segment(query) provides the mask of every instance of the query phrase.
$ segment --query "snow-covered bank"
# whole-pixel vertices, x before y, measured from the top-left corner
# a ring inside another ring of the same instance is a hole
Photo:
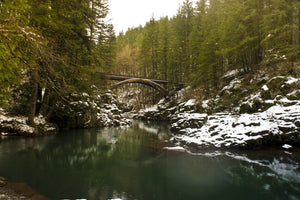
[[[199,126],[195,128],[187,128],[179,129],[180,134],[176,134],[173,139],[180,144],[189,146],[191,148],[205,148],[209,147],[224,148],[233,148],[237,147],[242,148],[259,148],[263,145],[285,145],[283,144],[298,145],[300,142],[300,104],[290,106],[281,106],[279,105],[273,106],[266,111],[250,114],[235,115],[228,113],[219,113],[207,116],[205,121]],[[178,123],[173,123],[171,127],[178,127]]]
[[[193,99],[187,99],[183,100],[181,90],[174,98],[161,100],[157,105],[147,109],[141,110],[138,115],[140,119],[155,120],[166,120],[171,122],[171,129],[174,133],[173,140],[177,145],[196,151],[205,148],[222,148],[226,149],[231,148],[247,149],[258,148],[268,145],[291,149],[293,145],[300,146],[300,78],[278,76],[270,78],[266,77],[252,78],[250,81],[253,86],[245,89],[247,83],[241,79],[235,78],[226,85],[213,98],[199,100]]]
[[[54,112],[54,116],[52,119],[59,127],[64,128],[95,128],[99,127],[120,126],[126,126],[131,124],[131,121],[126,118],[122,113],[121,106],[116,98],[117,97],[110,92],[112,91],[108,91],[104,93],[95,93],[94,95],[90,95],[86,93],[78,94],[74,94],[70,95],[69,100],[70,102],[68,106],[64,104],[59,105]]]
[[[77,94],[71,94],[69,98],[69,103],[68,105],[58,102],[53,112],[53,116],[49,119],[52,123],[47,122],[45,118],[41,115],[38,116],[34,119],[36,126],[32,127],[27,124],[27,117],[12,115],[6,112],[2,108],[0,111],[0,135],[5,136],[26,136],[47,135],[54,134],[58,131],[58,127],[62,129],[79,128],[94,128],[98,127],[121,126],[126,126],[131,125],[131,120],[122,114],[119,103],[111,92],[107,92],[96,95],[88,95],[87,93]]]
[[[47,135],[56,133],[58,129],[55,125],[47,122],[46,121],[44,117],[40,115],[34,119],[36,126],[36,127],[29,126],[27,123],[27,117],[21,116],[9,116],[9,114],[4,111],[5,110],[0,109],[0,135],[5,136],[17,136],[19,135],[26,136]]]

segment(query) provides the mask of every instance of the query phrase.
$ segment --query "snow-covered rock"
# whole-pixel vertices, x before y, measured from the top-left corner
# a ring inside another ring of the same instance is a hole
[[[199,128],[187,128],[179,130],[180,134],[175,134],[174,139],[182,145],[192,146],[195,148],[211,147],[222,148],[230,148],[234,147],[245,148],[251,148],[260,147],[265,144],[274,143],[300,143],[300,128],[297,126],[300,119],[300,104],[296,105],[284,107],[279,105],[271,107],[267,111],[258,113],[250,114],[233,115],[229,113],[221,113],[208,116],[207,121]]]
[[[54,116],[51,120],[55,123],[61,128],[94,128],[98,127],[119,126],[126,126],[131,124],[131,122],[122,116],[122,112],[120,104],[117,99],[116,96],[111,93],[111,91],[107,91],[103,93],[100,93],[96,86],[93,86],[94,92],[90,94],[84,93],[74,93],[65,98],[69,101],[58,102],[54,110],[53,115]]]
[[[37,117],[35,117],[34,121],[36,125],[35,127],[32,127],[27,124],[27,117],[21,116],[10,116],[5,112],[2,110],[0,110],[0,135],[4,136],[19,135],[25,136],[46,135],[53,134],[57,132],[57,127],[54,125],[50,123],[46,122],[45,118],[44,117],[40,115]]]
[[[217,148],[259,148],[265,145],[274,145],[281,146],[285,144],[300,144],[300,79],[289,76],[279,76],[271,77],[263,72],[261,72],[252,77],[240,77],[242,78],[233,77],[227,80],[228,84],[223,86],[221,90],[209,98],[203,96],[199,99],[194,96],[190,99],[183,98],[184,94],[188,92],[192,88],[186,88],[178,92],[175,98],[161,100],[157,106],[144,110],[139,114],[141,119],[154,120],[168,120],[171,124],[171,129],[175,134],[173,138],[179,145],[194,148],[212,147]],[[200,99],[206,99],[201,101]]]
[[[185,128],[199,128],[206,122],[207,118],[207,114],[193,113],[182,113],[174,115],[171,119],[171,122],[173,122],[171,125],[171,130],[174,131],[178,131]]]
[[[293,148],[294,147],[288,144],[285,144],[281,147],[284,149],[289,150]]]
[[[172,151],[185,152],[186,151],[183,147],[179,146],[174,146],[176,147],[164,147],[163,149]]]

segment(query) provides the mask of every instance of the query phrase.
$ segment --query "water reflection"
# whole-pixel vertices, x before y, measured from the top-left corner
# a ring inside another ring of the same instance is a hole
[[[197,153],[187,152],[191,155],[197,156],[216,157],[223,157],[225,156],[235,160],[241,161],[241,163],[245,163],[248,167],[251,163],[251,166],[256,165],[262,167],[267,168],[273,172],[268,173],[269,176],[277,176],[286,181],[291,181],[296,183],[300,183],[300,167],[299,163],[300,159],[300,154],[299,149],[294,153],[283,151],[276,149],[269,149],[262,151],[253,151],[235,152],[231,152],[225,151],[227,152],[218,151],[206,153]]]
[[[10,138],[0,141],[0,168],[1,176],[5,176],[11,180],[19,182],[26,182],[43,194],[53,199],[98,199],[102,200],[113,199],[131,200],[136,199],[142,200],[165,199],[254,199],[300,199],[300,184],[299,151],[288,153],[278,151],[218,152],[193,153],[169,151],[163,149],[163,147],[172,145],[166,142],[170,135],[167,126],[160,124],[154,124],[137,122],[133,127],[121,128],[112,128],[68,131],[52,137],[23,139],[19,138]]]

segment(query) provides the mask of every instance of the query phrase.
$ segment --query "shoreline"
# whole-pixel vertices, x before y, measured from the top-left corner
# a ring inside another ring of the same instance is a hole
[[[16,183],[8,181],[6,178],[0,177],[0,200],[49,200],[48,198],[40,194],[29,186],[24,183]]]

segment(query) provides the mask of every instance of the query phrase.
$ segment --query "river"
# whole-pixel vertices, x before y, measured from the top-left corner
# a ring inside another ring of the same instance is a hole
[[[168,142],[170,135],[167,125],[142,122],[135,122],[132,127],[120,128],[108,128],[84,130],[76,130],[64,131],[54,136],[34,138],[0,138],[0,175],[5,177],[14,182],[25,182],[40,193],[52,199],[129,200],[228,200],[271,200],[300,199],[300,153],[297,149],[292,152],[288,152],[281,150],[245,151],[241,152],[224,152],[220,151],[212,152],[193,153],[166,150],[164,147],[173,145]]]

